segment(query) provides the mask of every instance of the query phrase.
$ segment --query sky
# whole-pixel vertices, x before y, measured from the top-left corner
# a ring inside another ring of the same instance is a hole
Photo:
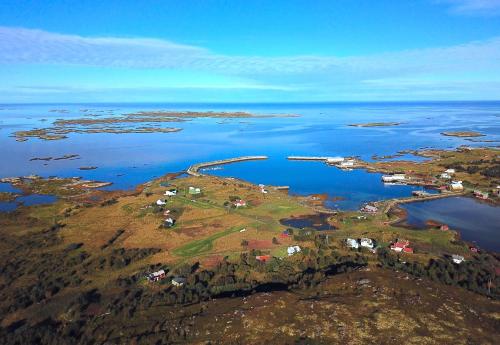
[[[81,1],[1,0],[0,5],[0,103],[187,102],[308,102],[458,100],[500,100],[500,0],[233,0],[137,1],[133,0]]]

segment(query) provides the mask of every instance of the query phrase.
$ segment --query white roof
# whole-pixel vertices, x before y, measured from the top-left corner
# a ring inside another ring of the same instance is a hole
[[[301,248],[297,245],[293,246],[291,246],[287,248],[287,252],[289,255],[300,252],[301,250]]]
[[[165,272],[163,269],[152,273],[151,274],[151,275],[156,276],[164,275],[165,273]]]

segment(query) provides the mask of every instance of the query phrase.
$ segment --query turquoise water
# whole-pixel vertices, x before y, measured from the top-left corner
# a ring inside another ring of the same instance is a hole
[[[401,150],[414,150],[428,147],[453,148],[463,145],[478,146],[499,144],[470,142],[463,138],[443,137],[439,132],[459,130],[477,130],[487,135],[478,139],[500,140],[500,102],[451,103],[384,103],[260,104],[63,104],[41,105],[0,105],[0,177],[36,174],[43,176],[80,176],[84,178],[114,182],[110,189],[128,189],[169,172],[183,171],[192,163],[245,155],[266,155],[271,158],[267,161],[237,163],[212,172],[222,176],[236,176],[256,183],[289,185],[293,194],[327,193],[332,197],[340,197],[344,200],[328,203],[331,208],[353,209],[367,201],[410,195],[414,187],[402,186],[383,186],[379,174],[372,174],[361,170],[341,171],[318,162],[290,162],[285,159],[290,155],[358,156],[369,161],[373,155],[392,155]],[[49,126],[55,119],[85,117],[89,112],[108,116],[144,110],[209,110],[246,111],[259,114],[297,114],[301,117],[254,119],[195,119],[186,122],[168,123],[164,127],[181,127],[182,131],[175,133],[118,134],[69,134],[69,139],[54,141],[31,139],[25,142],[16,142],[11,136],[14,131]],[[365,128],[349,127],[348,123],[381,122],[403,122],[401,126]],[[68,154],[78,154],[80,159],[51,161],[29,161],[35,157],[59,157]],[[84,171],[77,169],[83,166],[98,166],[96,170]],[[50,112],[51,109],[64,109],[67,113]],[[90,109],[87,113],[81,109]]]
[[[485,249],[500,252],[500,208],[471,198],[463,197],[453,197],[449,198],[405,204],[400,206],[408,212],[407,224],[424,229],[426,220],[434,220],[449,225],[451,229],[459,231],[462,239],[477,243],[477,245]]]

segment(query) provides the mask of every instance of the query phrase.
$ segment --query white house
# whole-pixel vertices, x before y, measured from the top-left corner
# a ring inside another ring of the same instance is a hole
[[[450,174],[455,174],[456,170],[455,172],[455,169],[447,169],[446,168],[445,173],[452,175]]]
[[[364,247],[372,249],[374,247],[374,243],[372,239],[368,238],[361,238],[360,244],[362,248],[363,247]]]
[[[343,161],[340,163],[340,167],[343,168],[350,168],[354,166],[354,160],[345,160],[347,161]]]
[[[445,172],[446,173],[442,173],[440,176],[440,178],[445,179],[450,179],[452,178],[451,175]]]
[[[374,213],[378,212],[378,208],[376,206],[368,205],[369,204],[365,205],[361,208],[362,213],[363,212],[370,213]]]
[[[326,161],[327,164],[337,164],[343,162],[344,162],[345,158],[343,157],[328,157]]]
[[[166,273],[163,269],[149,274],[147,275],[147,279],[152,282],[155,282],[160,280],[164,278],[165,278]]]
[[[237,208],[242,207],[246,207],[247,205],[245,201],[240,199],[239,200],[235,200],[233,203],[233,205]]]
[[[164,223],[165,227],[171,227],[175,224],[175,220],[170,217],[169,217],[165,219]]]
[[[165,191],[165,194],[163,195],[168,196],[176,196],[177,194],[177,190],[173,189]]]
[[[382,177],[382,181],[385,182],[401,182],[405,180],[406,178],[405,174],[394,174],[392,175],[383,175]]]
[[[453,191],[458,191],[463,190],[463,188],[462,181],[452,181],[450,185],[450,189]]]
[[[158,199],[156,202],[157,205],[160,206],[166,205],[166,202],[164,200]]]
[[[457,264],[459,264],[463,262],[465,260],[463,256],[454,254],[453,253],[452,258],[453,262]]]
[[[266,194],[269,192],[265,189],[265,185],[263,184],[259,184],[259,186],[261,193]]]
[[[194,194],[192,195],[199,194],[201,193],[201,189],[199,188],[194,187],[190,186],[189,189],[189,194]]]
[[[355,239],[347,238],[346,241],[347,246],[351,248],[358,249],[359,247],[359,242]]]
[[[301,252],[301,248],[297,245],[293,246],[291,246],[287,248],[288,257],[289,256],[293,255],[300,252]]]

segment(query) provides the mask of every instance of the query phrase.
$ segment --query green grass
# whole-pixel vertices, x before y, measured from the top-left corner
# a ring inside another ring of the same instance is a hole
[[[222,237],[226,236],[232,233],[237,232],[242,228],[240,227],[234,227],[229,229],[212,235],[206,238],[194,241],[173,250],[173,253],[178,256],[185,257],[190,257],[199,255],[211,251],[213,247],[213,242],[218,239]]]

